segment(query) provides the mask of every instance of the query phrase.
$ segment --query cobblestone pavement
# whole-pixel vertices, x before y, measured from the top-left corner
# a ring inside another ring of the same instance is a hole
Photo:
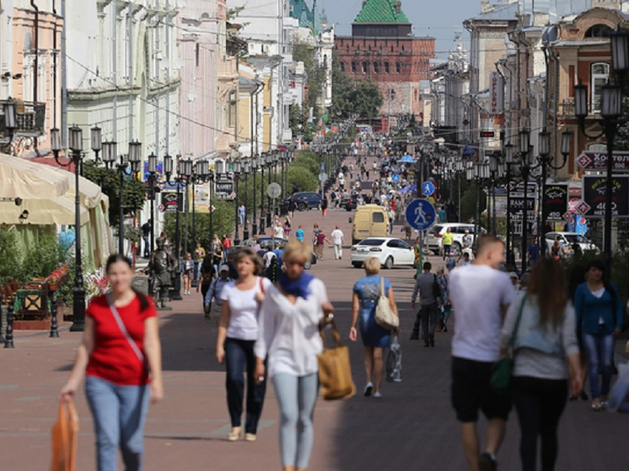
[[[413,283],[413,269],[396,268],[382,273],[392,280],[402,317],[401,340],[404,359],[404,381],[399,384],[385,383],[381,401],[359,395],[348,400],[333,402],[318,401],[315,413],[316,438],[310,469],[336,471],[436,470],[460,471],[465,469],[458,428],[449,400],[450,333],[437,333],[435,348],[425,349],[420,342],[408,340],[414,317],[409,304]],[[226,442],[229,429],[223,369],[215,360],[216,320],[203,320],[200,295],[194,294],[172,304],[175,310],[160,313],[166,398],[159,404],[150,408],[146,430],[146,471],[174,470],[266,471],[280,469],[278,446],[278,410],[273,389],[269,388],[257,443]],[[48,467],[50,454],[49,431],[57,414],[57,395],[69,372],[81,334],[67,332],[68,325],[63,324],[60,339],[51,339],[42,332],[17,332],[14,350],[0,349],[0,468],[4,471],[40,471]],[[627,470],[627,415],[589,412],[589,402],[568,403],[560,429],[560,453],[557,470]],[[348,248],[343,259],[335,262],[332,249],[327,247],[323,259],[311,271],[325,281],[330,298],[336,307],[339,326],[346,340],[349,327],[351,287],[364,271],[350,267]],[[82,393],[76,398],[81,424],[77,471],[94,471],[94,438],[91,418]],[[293,227],[302,224],[308,235],[314,222],[318,222],[327,235],[338,225],[346,233],[346,246],[351,239],[348,211],[331,209],[325,221],[317,210],[296,214]],[[518,449],[519,432],[516,417],[511,415],[505,444],[498,457],[501,471],[519,470]],[[364,385],[361,344],[350,344],[354,377],[360,393]]]

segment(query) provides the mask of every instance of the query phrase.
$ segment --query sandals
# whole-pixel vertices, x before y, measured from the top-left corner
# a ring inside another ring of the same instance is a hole
[[[240,439],[241,433],[241,428],[239,427],[232,429],[228,436],[228,441],[233,442],[237,441]]]

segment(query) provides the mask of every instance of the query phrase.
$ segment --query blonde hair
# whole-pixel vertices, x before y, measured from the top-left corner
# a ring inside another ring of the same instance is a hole
[[[379,273],[381,267],[381,263],[379,259],[375,257],[368,257],[364,262],[364,269],[367,275],[374,275]]]
[[[312,255],[311,246],[307,243],[296,240],[292,240],[286,244],[283,250],[283,259],[287,261],[295,257],[304,258],[306,262],[310,261]]]

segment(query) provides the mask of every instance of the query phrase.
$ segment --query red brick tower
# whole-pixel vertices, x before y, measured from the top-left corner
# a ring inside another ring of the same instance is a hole
[[[419,121],[423,113],[420,81],[429,79],[430,59],[435,58],[435,37],[414,37],[412,33],[412,25],[401,9],[401,2],[397,0],[364,0],[362,9],[352,24],[352,37],[335,37],[335,50],[342,70],[352,78],[364,80],[371,79],[378,83],[385,101],[380,112],[382,127],[387,130],[386,120],[389,114],[394,122],[397,115],[413,113]]]

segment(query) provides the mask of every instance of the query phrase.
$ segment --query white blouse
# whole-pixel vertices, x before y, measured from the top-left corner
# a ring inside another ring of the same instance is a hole
[[[227,283],[220,292],[220,300],[228,302],[230,310],[230,318],[227,330],[227,337],[242,340],[255,341],[258,336],[258,312],[259,306],[255,297],[256,293],[261,292],[260,279],[262,283],[265,291],[272,285],[269,279],[259,277],[254,286],[248,290],[239,290],[236,286],[234,281]]]
[[[310,282],[309,286],[311,293],[306,299],[299,297],[294,305],[273,285],[266,292],[259,319],[258,332],[258,338],[254,348],[255,354],[258,358],[268,357],[267,369],[269,378],[281,373],[287,373],[299,377],[317,373],[318,369],[317,355],[322,352],[323,346],[318,327],[323,315],[322,304],[328,300],[325,284],[319,279],[315,279]]]

